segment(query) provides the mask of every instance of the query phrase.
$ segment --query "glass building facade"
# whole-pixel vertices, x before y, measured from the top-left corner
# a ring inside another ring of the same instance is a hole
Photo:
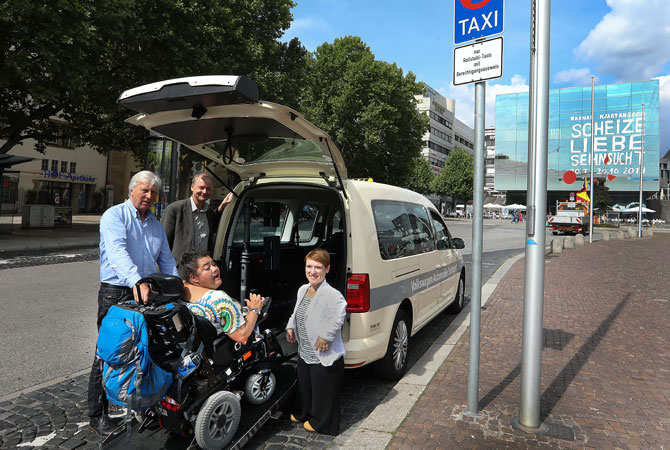
[[[611,191],[639,191],[640,171],[643,175],[643,191],[657,191],[659,187],[659,80],[612,84],[595,86],[593,103],[594,111],[594,176],[604,181]],[[550,91],[547,190],[552,191],[577,191],[584,185],[584,177],[590,173],[592,87],[583,87],[556,89]],[[496,99],[496,134],[495,189],[501,191],[527,191],[529,93],[498,95]],[[641,156],[644,148],[644,167],[641,171]]]

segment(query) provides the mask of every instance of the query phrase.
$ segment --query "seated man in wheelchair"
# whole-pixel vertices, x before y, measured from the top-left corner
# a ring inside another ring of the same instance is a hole
[[[219,269],[207,251],[198,253],[185,253],[182,257],[180,264],[180,275],[184,283],[184,300],[188,303],[188,307],[193,315],[207,318],[215,327],[218,334],[224,333],[234,341],[244,343],[255,332],[255,337],[261,337],[257,325],[265,299],[257,294],[251,293],[244,307],[234,300],[225,292],[218,289],[222,283]]]

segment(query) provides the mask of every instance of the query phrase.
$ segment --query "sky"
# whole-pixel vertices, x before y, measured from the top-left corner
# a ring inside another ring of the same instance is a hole
[[[551,5],[551,27],[550,88],[591,86],[591,76],[595,76],[596,84],[659,79],[660,91],[660,156],[670,149],[670,0],[554,0]],[[454,0],[294,0],[297,4],[292,11],[294,20],[282,39],[297,37],[309,51],[315,51],[319,45],[344,36],[360,36],[379,60],[395,63],[406,72],[412,71],[419,81],[425,82],[446,97],[456,99],[456,118],[474,127],[474,84],[456,86],[452,84],[454,36]],[[495,95],[528,91],[530,59],[530,0],[505,0],[503,77],[486,82],[486,126],[495,126]]]

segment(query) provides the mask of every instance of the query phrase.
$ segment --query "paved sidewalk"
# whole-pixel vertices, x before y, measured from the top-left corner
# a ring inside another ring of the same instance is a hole
[[[523,433],[512,428],[509,421],[518,415],[523,304],[524,258],[517,261],[500,282],[481,312],[480,418],[466,417],[469,334],[464,334],[430,382],[417,402],[395,433],[387,449],[427,448],[598,448],[670,448],[670,301],[670,271],[667,267],[670,250],[670,234],[660,233],[653,238],[598,242],[547,257],[545,277],[544,336],[541,388],[541,420],[550,427],[549,434],[539,435]]]

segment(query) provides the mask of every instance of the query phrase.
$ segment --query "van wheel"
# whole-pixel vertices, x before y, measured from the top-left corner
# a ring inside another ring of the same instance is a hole
[[[464,288],[465,290],[464,281],[464,277],[461,275],[459,279],[456,295],[454,300],[448,309],[448,313],[457,314],[463,309],[464,303]]]
[[[197,416],[195,428],[195,435],[197,443],[203,450],[218,450],[224,448],[232,439],[239,425],[241,414],[241,408],[239,400],[232,392],[222,391],[214,394],[207,399]]]
[[[408,355],[411,325],[408,316],[403,310],[399,310],[396,315],[394,322],[385,356],[380,360],[375,363],[375,370],[378,376],[392,381],[399,380],[405,374],[408,364]]]
[[[257,405],[268,401],[275,391],[276,385],[276,376],[271,372],[266,372],[264,373],[254,373],[248,377],[245,383],[244,390],[245,398],[251,403]]]

